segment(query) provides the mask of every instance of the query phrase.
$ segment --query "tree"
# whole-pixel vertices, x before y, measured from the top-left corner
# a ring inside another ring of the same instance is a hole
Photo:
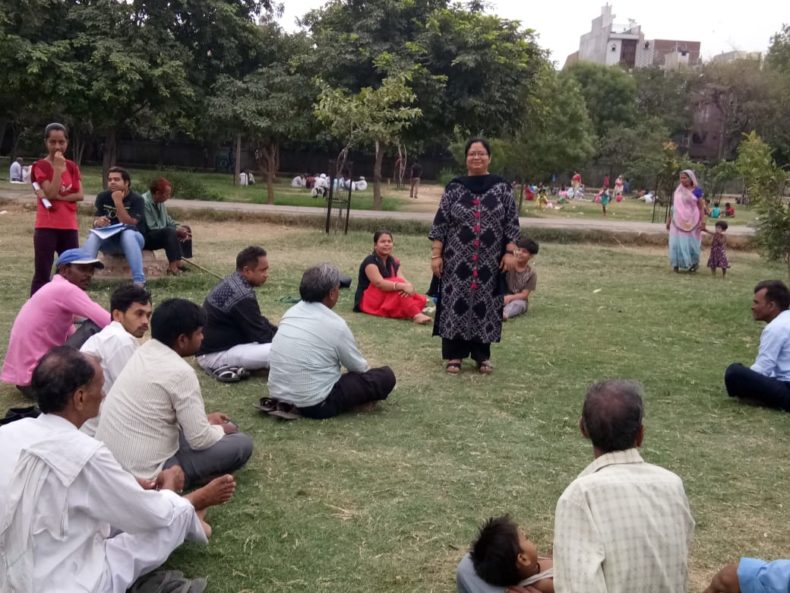
[[[564,72],[568,76],[573,77],[580,86],[587,106],[588,112],[598,138],[606,136],[608,129],[615,126],[629,127],[633,125],[636,120],[636,82],[632,76],[618,67],[610,67],[587,62],[579,62],[568,67]]]
[[[693,120],[693,107],[690,94],[695,83],[696,75],[683,70],[664,70],[656,66],[635,69],[632,74],[636,85],[636,108],[640,118],[646,117],[657,118],[673,137],[684,134],[691,128]]]
[[[756,237],[758,245],[769,260],[782,262],[786,265],[788,278],[790,278],[790,204],[783,197],[787,176],[774,162],[771,148],[754,131],[746,135],[739,147],[736,167],[743,178],[749,200],[756,206],[758,213],[756,224]]]
[[[267,203],[274,204],[274,179],[279,168],[279,148],[284,141],[304,138],[313,126],[312,107],[317,91],[315,83],[303,74],[289,67],[287,63],[277,63],[260,69],[240,80],[222,76],[217,82],[214,96],[209,103],[213,113],[219,120],[227,122],[231,129],[239,131],[251,139],[255,148],[256,160],[264,173],[267,185]]]
[[[782,73],[790,75],[790,25],[783,24],[781,30],[772,36],[768,51],[766,55],[765,63],[768,68]]]
[[[330,87],[325,81],[319,81],[322,91],[315,108],[315,114],[329,129],[330,133],[344,144],[338,162],[343,161],[351,148],[367,143],[374,145],[375,156],[374,169],[374,209],[382,209],[381,182],[381,170],[385,146],[396,144],[403,131],[421,115],[420,109],[410,106],[416,97],[408,85],[408,76],[403,74],[385,78],[380,87],[375,89],[367,87],[352,95],[343,89]]]

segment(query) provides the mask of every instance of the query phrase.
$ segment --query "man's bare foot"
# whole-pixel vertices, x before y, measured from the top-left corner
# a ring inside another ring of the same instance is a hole
[[[422,313],[419,313],[412,318],[414,322],[414,323],[422,325],[430,323],[432,321],[431,317],[428,316]]]
[[[210,507],[222,504],[228,501],[234,494],[236,485],[235,480],[232,475],[228,474],[214,479],[204,486],[193,491],[184,497],[191,502],[197,511],[201,511]]]
[[[210,538],[212,534],[212,527],[207,523],[205,519],[206,515],[206,509],[202,509],[204,510],[196,511],[196,514],[200,520],[201,526],[207,538]]]
[[[162,489],[170,490],[179,493],[183,492],[185,481],[185,475],[181,467],[177,465],[172,466],[172,467],[162,470],[156,478],[156,487],[161,490]]]

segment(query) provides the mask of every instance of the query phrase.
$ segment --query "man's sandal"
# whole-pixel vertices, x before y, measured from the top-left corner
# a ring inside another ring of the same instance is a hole
[[[233,383],[238,382],[249,377],[250,375],[249,371],[243,367],[227,366],[213,370],[209,373],[217,380],[224,383]]]
[[[491,364],[490,360],[486,360],[478,363],[477,365],[478,373],[488,375],[493,372],[493,367]]]
[[[448,374],[456,375],[460,373],[461,369],[461,360],[455,359],[447,362],[445,369]]]

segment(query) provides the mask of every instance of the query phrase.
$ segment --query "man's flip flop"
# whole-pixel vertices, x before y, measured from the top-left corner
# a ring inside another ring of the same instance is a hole
[[[219,381],[225,383],[233,383],[241,381],[249,376],[249,372],[242,367],[225,366],[214,370],[210,374]]]

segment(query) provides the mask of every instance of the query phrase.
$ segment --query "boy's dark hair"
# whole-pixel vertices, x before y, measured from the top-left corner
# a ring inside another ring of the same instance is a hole
[[[790,306],[790,292],[785,284],[779,280],[765,280],[758,283],[754,289],[754,294],[763,289],[766,289],[766,299],[776,304],[781,311],[787,310]]]
[[[521,579],[518,569],[517,562],[520,551],[518,531],[517,525],[510,519],[509,515],[489,518],[481,527],[476,539],[472,544],[470,551],[470,556],[477,575],[488,584],[499,587],[507,587],[517,585]]]
[[[206,316],[202,308],[189,300],[177,298],[171,298],[162,302],[154,311],[151,320],[151,336],[172,349],[180,335],[191,336],[200,328],[205,326]]]
[[[110,307],[111,312],[115,310],[125,312],[130,308],[133,303],[148,304],[151,302],[151,293],[144,288],[134,284],[127,284],[119,287],[111,294]]]
[[[113,166],[108,169],[108,177],[110,173],[119,173],[124,181],[128,184],[131,184],[131,178],[129,172],[125,169],[121,167],[117,166]]]
[[[516,244],[518,248],[523,249],[529,252],[533,256],[538,254],[539,250],[539,244],[535,241],[529,238],[520,238]]]
[[[259,246],[248,246],[238,253],[236,260],[236,271],[242,271],[244,267],[248,267],[253,268],[257,267],[259,259],[266,256],[267,254],[266,250]]]
[[[722,229],[722,231],[726,231],[728,228],[728,223],[725,221],[720,221],[722,220],[715,222],[715,227],[717,227]]]

